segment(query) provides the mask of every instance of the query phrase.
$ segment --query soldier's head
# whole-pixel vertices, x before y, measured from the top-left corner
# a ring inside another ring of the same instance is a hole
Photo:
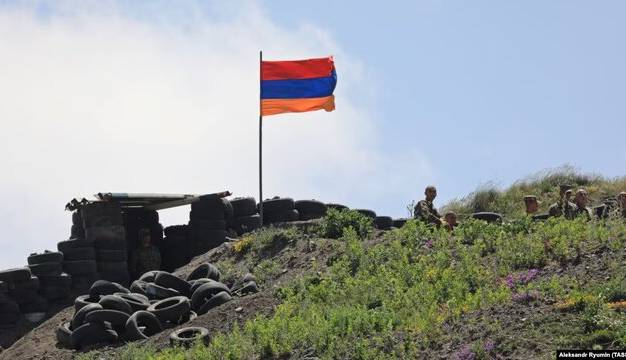
[[[573,186],[572,186],[568,184],[563,184],[559,185],[559,190],[560,198],[562,198],[565,196],[567,196],[567,192],[569,191],[569,196],[571,196]]]
[[[626,192],[620,192],[617,197],[618,201],[618,202],[622,208],[622,209],[626,209]]]
[[[455,212],[450,211],[445,213],[444,218],[445,222],[451,227],[453,227],[457,225],[457,216]]]
[[[425,196],[427,201],[432,201],[436,198],[437,194],[437,190],[435,186],[427,186],[425,190]]]
[[[584,189],[579,189],[576,193],[574,199],[574,203],[579,207],[584,207],[587,205],[588,201],[588,194],[586,190]]]
[[[524,201],[526,208],[526,213],[529,214],[534,214],[538,211],[539,205],[540,202],[538,201],[536,196],[532,195],[527,195],[525,196],[524,197]]]
[[[141,229],[139,232],[139,237],[140,245],[143,247],[147,247],[151,246],[151,237],[150,230],[148,229]]]

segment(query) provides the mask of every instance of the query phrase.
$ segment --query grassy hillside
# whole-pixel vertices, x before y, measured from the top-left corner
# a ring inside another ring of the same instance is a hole
[[[231,327],[229,331],[214,334],[210,346],[199,345],[189,350],[147,344],[125,346],[106,355],[116,358],[186,359],[304,358],[308,357],[365,359],[447,357],[460,359],[553,358],[555,348],[626,348],[626,315],[620,311],[626,307],[625,266],[626,225],[622,219],[599,222],[569,221],[558,219],[537,223],[519,220],[501,226],[466,220],[452,235],[444,230],[434,230],[411,220],[403,228],[386,232],[373,231],[368,220],[353,212],[331,212],[319,226],[306,229],[266,229],[241,239],[217,264],[227,274],[251,268],[260,278],[269,279],[276,276],[294,260],[292,256],[279,256],[293,249],[325,248],[328,254],[323,264],[314,257],[299,260],[307,270],[270,290],[279,303],[271,313],[257,316]],[[551,191],[553,178],[521,183],[498,195],[498,199],[511,199],[531,188]],[[609,181],[596,179],[588,185],[601,184],[592,193],[615,193]],[[83,358],[98,358],[101,353],[87,353]],[[505,213],[514,214],[516,206],[511,205]]]

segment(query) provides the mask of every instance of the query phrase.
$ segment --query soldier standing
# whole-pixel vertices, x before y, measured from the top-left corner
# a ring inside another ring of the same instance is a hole
[[[572,186],[563,184],[559,186],[559,201],[551,205],[549,209],[549,215],[552,217],[556,217],[563,216],[567,219],[573,219],[575,215],[575,211],[576,205],[569,200],[572,195]]]
[[[136,278],[149,271],[160,269],[161,262],[161,258],[159,249],[152,245],[150,230],[148,229],[141,229],[139,233],[140,241],[140,246],[133,252],[131,257],[130,268],[132,275],[136,277]]]
[[[540,202],[535,195],[527,195],[523,197],[526,209],[526,214],[527,216],[531,216],[535,215],[538,211],[539,206]]]
[[[437,189],[433,186],[428,186],[425,190],[425,199],[418,202],[414,209],[414,218],[419,219],[429,224],[433,224],[437,226],[442,224],[441,216],[438,212],[433,206],[433,202],[437,195]]]

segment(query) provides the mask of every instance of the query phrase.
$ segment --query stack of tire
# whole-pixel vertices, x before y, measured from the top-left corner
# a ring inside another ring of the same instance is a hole
[[[409,219],[403,218],[393,219],[393,227],[397,228],[401,228],[405,225],[408,220]]]
[[[220,245],[226,241],[227,225],[232,222],[234,213],[232,204],[227,199],[214,196],[203,197],[198,201],[191,204],[191,208],[189,224],[189,234],[191,253],[192,257],[206,252]]]
[[[18,304],[12,299],[8,295],[8,282],[6,281],[6,272],[0,272],[0,278],[5,279],[5,280],[0,280],[0,329],[12,327],[16,325],[20,318],[20,310]]]
[[[114,202],[103,201],[91,203],[82,207],[81,211],[85,232],[85,240],[94,244],[96,252],[97,271],[101,279],[103,279],[127,285],[130,281],[127,261],[128,255],[126,243],[126,235],[120,206]]]
[[[262,226],[260,216],[257,211],[257,207],[256,200],[252,197],[244,197],[240,198],[235,198],[229,202],[232,204],[234,217],[230,227],[239,235],[254,231]]]
[[[231,291],[226,284],[219,282],[220,272],[215,266],[205,263],[194,270],[186,280],[164,271],[153,271],[143,274],[139,280],[134,281],[128,289],[117,283],[101,280],[92,285],[89,294],[77,297],[74,305],[76,311],[71,321],[60,324],[56,331],[57,339],[62,346],[77,349],[97,343],[113,343],[119,340],[130,341],[143,340],[167,328],[171,328],[192,320],[199,314],[204,314],[211,309],[231,300]],[[248,292],[258,291],[256,283],[248,278],[247,286]]]
[[[315,200],[300,200],[295,202],[295,209],[298,211],[300,220],[310,220],[317,219],[321,218],[325,216],[327,211],[327,206],[322,202]]]
[[[327,209],[334,209],[340,211],[345,210],[349,210],[349,207],[346,206],[341,204],[331,203],[327,203],[326,205]]]
[[[25,267],[0,271],[0,281],[6,282],[9,297],[13,302],[17,303],[20,313],[27,315],[32,314],[40,314],[40,319],[44,316],[48,309],[48,302],[38,294],[39,286],[39,279],[35,276],[33,276],[29,268]]]
[[[36,276],[39,280],[39,293],[48,301],[59,301],[67,298],[71,292],[72,282],[72,277],[68,274],[63,272],[63,253],[59,252],[51,252],[47,250],[43,253],[39,254],[33,253],[27,259],[29,268],[32,274]]]
[[[139,234],[141,229],[149,229],[151,237],[151,242],[153,246],[160,247],[160,244],[163,238],[163,227],[159,222],[159,215],[157,211],[143,208],[125,208],[123,211],[123,220],[126,231],[126,241],[129,253],[132,253],[140,244]]]
[[[71,276],[71,284],[73,289],[82,290],[88,289],[95,281],[99,279],[95,258],[96,254],[93,242],[82,238],[77,238],[59,242],[56,247],[63,255],[63,261],[62,265],[64,272]]]
[[[299,220],[299,212],[295,208],[295,201],[291,198],[286,198],[274,197],[274,198],[265,200],[262,202],[263,208],[263,224],[266,225],[277,223],[290,222]]]
[[[364,209],[355,209],[357,212],[373,220],[375,220],[377,216],[376,212],[372,211],[374,210]]]
[[[165,271],[171,272],[180,267],[189,263],[191,256],[189,249],[189,232],[188,225],[176,225],[165,228],[165,236],[161,242],[160,246],[161,262],[161,268]]]

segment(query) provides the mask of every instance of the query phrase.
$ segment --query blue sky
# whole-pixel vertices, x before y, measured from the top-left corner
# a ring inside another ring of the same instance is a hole
[[[626,49],[624,45],[626,3],[622,1],[419,1],[367,2],[333,1],[295,2],[280,0],[265,2],[272,19],[290,26],[310,22],[326,28],[348,52],[359,58],[374,75],[378,91],[376,101],[377,120],[383,133],[383,147],[390,153],[399,153],[416,147],[434,162],[440,192],[444,197],[465,195],[480,183],[491,181],[505,185],[536,171],[569,163],[583,170],[614,176],[623,175],[626,161],[625,124]]]
[[[625,175],[626,149],[624,138],[626,51],[624,45],[626,3],[619,1],[395,1],[391,2],[335,1],[296,2],[283,0],[263,1],[0,1],[0,110],[0,167],[6,170],[0,180],[0,222],[11,241],[0,256],[0,267],[21,265],[29,252],[51,248],[68,235],[70,216],[61,209],[70,198],[104,191],[200,193],[229,189],[237,195],[257,195],[258,50],[262,49],[267,60],[335,55],[338,69],[337,110],[332,113],[287,114],[266,119],[264,129],[264,196],[278,195],[338,202],[396,217],[406,215],[405,204],[422,197],[424,186],[435,183],[439,189],[438,206],[489,182],[503,187],[538,171],[570,164],[581,170],[611,177]],[[164,226],[187,222],[189,209],[161,213]]]

